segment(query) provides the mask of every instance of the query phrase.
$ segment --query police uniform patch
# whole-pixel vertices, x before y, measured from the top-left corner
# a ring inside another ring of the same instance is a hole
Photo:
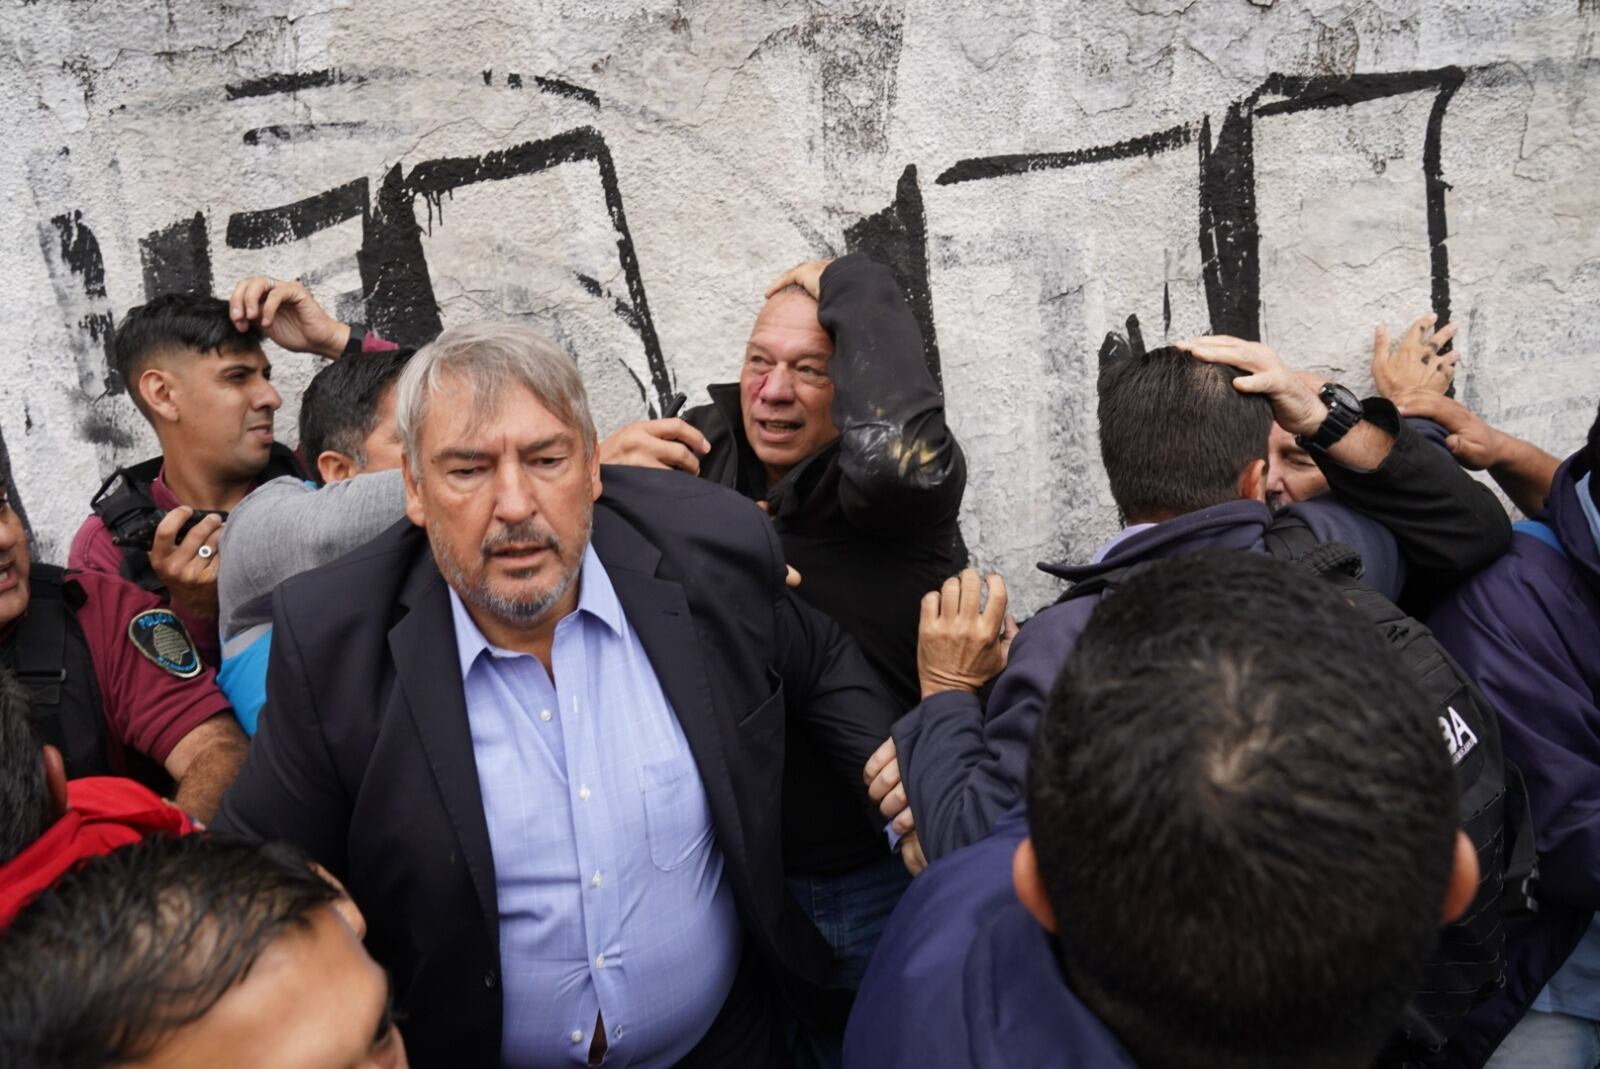
[[[182,623],[171,610],[163,608],[145,610],[135,616],[129,624],[128,633],[131,642],[144,656],[169,673],[181,679],[197,677],[202,669],[202,663],[195,645]]]

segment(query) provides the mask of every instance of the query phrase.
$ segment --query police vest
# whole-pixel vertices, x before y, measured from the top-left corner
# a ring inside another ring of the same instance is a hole
[[[153,499],[151,487],[162,468],[163,458],[159,456],[131,466],[117,469],[102,485],[91,501],[91,509],[101,520],[122,552],[121,576],[149,592],[165,595],[166,590],[150,564],[149,554],[156,528],[167,513]],[[282,476],[304,477],[303,468],[293,452],[279,443],[273,443],[267,464],[260,477],[262,482]]]
[[[92,653],[75,614],[86,602],[85,592],[56,565],[33,565],[29,579],[29,608],[0,648],[0,659],[31,693],[35,725],[42,739],[62,752],[68,779],[104,775],[129,775],[156,790],[171,790],[171,781],[162,767],[146,757],[111,745]]]

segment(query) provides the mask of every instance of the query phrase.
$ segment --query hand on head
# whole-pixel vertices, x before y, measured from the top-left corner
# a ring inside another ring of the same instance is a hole
[[[229,298],[229,314],[237,330],[244,333],[252,323],[258,323],[264,335],[283,348],[292,352],[313,352],[328,359],[337,359],[348,341],[352,328],[330,316],[315,300],[303,284],[297,281],[277,279],[267,276],[252,276],[238,282]]]
[[[766,288],[764,295],[767,299],[789,286],[798,285],[815,299],[820,300],[820,282],[822,274],[833,261],[829,259],[822,259],[803,262],[785,272]]]
[[[1274,421],[1288,433],[1298,435],[1313,435],[1328,417],[1328,410],[1313,388],[1272,349],[1263,344],[1228,336],[1201,336],[1178,342],[1175,347],[1202,361],[1232,367],[1244,373],[1233,381],[1234,388],[1242,393],[1265,395],[1272,404]]]

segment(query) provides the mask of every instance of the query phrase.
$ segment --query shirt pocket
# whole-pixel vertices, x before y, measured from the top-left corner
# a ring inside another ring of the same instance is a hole
[[[644,806],[647,838],[652,861],[659,870],[671,872],[696,856],[712,840],[713,832],[703,786],[692,763],[684,761],[665,761],[638,766],[638,780]]]

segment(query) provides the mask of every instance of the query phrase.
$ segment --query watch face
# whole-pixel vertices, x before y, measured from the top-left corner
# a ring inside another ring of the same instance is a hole
[[[1328,383],[1322,391],[1322,399],[1330,408],[1336,406],[1349,410],[1360,412],[1362,407],[1359,399],[1353,392],[1343,385],[1335,383]]]

